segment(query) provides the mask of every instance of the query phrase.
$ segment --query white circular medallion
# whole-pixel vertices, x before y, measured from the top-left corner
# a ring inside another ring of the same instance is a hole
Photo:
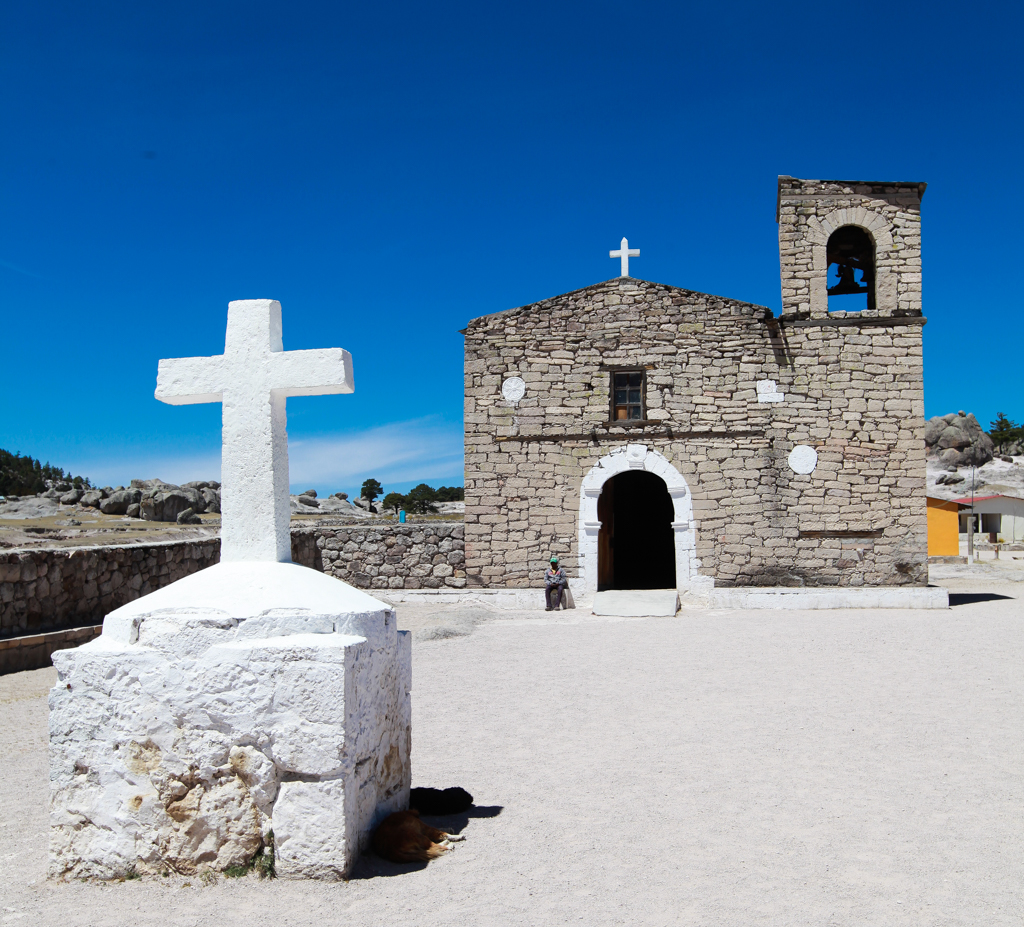
[[[524,380],[516,376],[505,379],[502,385],[502,395],[507,401],[515,403],[521,400],[525,394],[526,386]]]
[[[816,467],[818,456],[814,448],[806,445],[797,445],[792,450],[788,459],[788,464],[793,471],[799,474],[810,474]]]

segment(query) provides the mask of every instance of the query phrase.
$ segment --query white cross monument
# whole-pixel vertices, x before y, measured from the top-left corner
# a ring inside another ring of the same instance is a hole
[[[160,360],[156,397],[170,403],[222,402],[223,425],[221,562],[189,573],[106,614],[101,635],[78,648],[55,652],[58,682],[51,694],[51,875],[56,878],[110,878],[173,871],[186,875],[229,870],[272,852],[278,875],[294,878],[345,879],[380,819],[409,805],[412,647],[408,633],[398,631],[392,607],[318,570],[290,561],[286,396],[353,392],[352,359],[344,349],[283,351],[281,305],[275,300],[231,301],[223,355]]]
[[[224,355],[159,360],[156,399],[172,404],[222,402],[222,522],[221,561],[291,561],[288,459],[286,425],[286,397],[354,392],[351,354],[339,348],[283,351],[281,305],[274,299],[230,301]]]
[[[629,249],[627,239],[624,237],[621,241],[619,250],[611,250],[609,253],[610,258],[621,257],[621,271],[620,276],[624,278],[629,276],[629,257],[636,257],[640,255],[640,249]]]

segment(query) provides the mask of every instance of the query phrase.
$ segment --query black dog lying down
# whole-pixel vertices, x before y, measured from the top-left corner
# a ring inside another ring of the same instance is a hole
[[[419,815],[438,816],[457,814],[467,810],[472,806],[473,798],[466,790],[456,787],[447,789],[417,788],[410,791],[410,810],[394,813],[383,820],[374,833],[371,842],[372,848],[377,855],[392,862],[399,863],[425,861],[436,858],[452,848],[452,842],[463,840],[463,836],[450,834],[434,828],[419,819]]]

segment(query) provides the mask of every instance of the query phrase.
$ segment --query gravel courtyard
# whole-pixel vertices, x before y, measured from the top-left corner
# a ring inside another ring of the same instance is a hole
[[[670,619],[606,619],[575,612],[519,614],[399,609],[400,622],[414,629],[413,785],[465,786],[478,807],[448,824],[468,837],[452,854],[427,866],[397,866],[366,856],[348,883],[326,884],[222,878],[210,884],[177,876],[104,884],[55,884],[45,881],[47,834],[46,692],[56,676],[52,668],[0,678],[0,923],[61,927],[77,925],[548,925],[1015,925],[1024,919],[1024,586],[1006,571],[980,567],[938,579],[955,594],[950,611],[691,611]]]

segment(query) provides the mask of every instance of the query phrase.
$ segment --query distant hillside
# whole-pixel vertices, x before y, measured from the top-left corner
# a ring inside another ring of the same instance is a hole
[[[0,449],[0,495],[31,495],[45,492],[50,488],[65,489],[91,487],[90,481],[80,476],[73,477],[69,470],[65,475],[61,468],[42,463],[34,458]]]

